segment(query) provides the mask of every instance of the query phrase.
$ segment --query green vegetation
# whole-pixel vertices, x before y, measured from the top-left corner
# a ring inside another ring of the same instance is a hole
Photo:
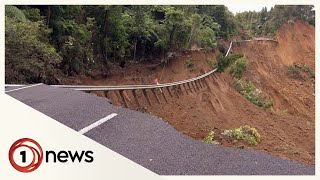
[[[246,32],[248,36],[252,37],[263,36],[267,36],[271,37],[275,35],[276,30],[280,28],[281,25],[288,22],[292,24],[294,21],[299,20],[305,21],[310,24],[315,25],[315,11],[313,5],[277,5],[273,7],[267,12],[267,8],[264,8],[260,11],[251,11],[247,12],[237,13],[236,18],[239,25],[240,29],[242,29]]]
[[[210,131],[207,137],[203,139],[203,142],[210,144],[218,144],[220,143],[216,140],[214,140],[214,131]]]
[[[302,76],[300,72],[300,68],[298,66],[290,65],[291,66],[287,66],[287,72],[288,76],[295,79],[299,79],[303,77]]]
[[[303,77],[301,73],[302,72],[303,72],[307,73],[310,78],[315,78],[315,74],[308,66],[304,65],[291,65],[287,66],[287,73],[289,77],[296,79],[302,79]]]
[[[152,6],[120,6],[116,5],[84,6],[65,6],[61,5],[45,6],[6,6],[5,10],[6,16],[6,83],[32,83],[36,82],[59,83],[58,78],[53,76],[49,71],[57,71],[56,76],[63,73],[68,76],[90,73],[94,69],[101,69],[108,70],[109,64],[119,64],[129,60],[139,62],[157,59],[166,59],[171,52],[189,48],[193,45],[206,49],[211,49],[217,46],[216,36],[226,37],[236,33],[235,19],[225,6],[220,5],[216,6],[162,6],[158,5]],[[24,28],[29,30],[23,32]]]
[[[192,58],[188,58],[186,61],[186,66],[187,68],[190,72],[194,70],[194,63]]]
[[[237,91],[248,100],[254,104],[265,109],[268,109],[272,107],[273,105],[273,101],[271,100],[264,102],[263,101],[264,96],[263,95],[262,91],[261,91],[255,87],[255,85],[250,81],[247,83],[240,80],[237,80],[234,85]]]
[[[218,55],[217,60],[216,66],[217,68],[217,72],[225,72],[223,71],[227,68],[237,60],[243,57],[243,54],[235,53],[237,54],[230,54],[229,56],[225,57],[221,54]]]
[[[245,61],[244,57],[241,58],[235,61],[235,63],[230,67],[230,71],[229,72],[232,76],[234,78],[240,79],[243,75],[244,71],[245,73],[246,67],[246,59]]]
[[[27,20],[27,18],[26,18],[24,13],[21,10],[14,6],[8,5],[9,6],[5,6],[5,14],[6,16],[16,20],[19,22],[26,22]]]
[[[215,69],[215,64],[213,62],[210,58],[207,58],[207,63],[209,66],[210,67],[213,69],[214,67]]]
[[[88,74],[95,70],[108,71],[112,64],[122,64],[128,61],[139,62],[168,59],[168,55],[181,50],[187,49],[195,45],[206,50],[217,48],[224,54],[226,50],[216,42],[218,38],[227,39],[245,31],[253,36],[272,33],[288,20],[302,19],[314,25],[314,13],[313,6],[276,6],[269,11],[264,9],[260,12],[251,12],[234,15],[224,5],[192,5],[188,6],[174,5],[133,6],[129,5],[108,5],[88,6],[74,5],[70,6],[60,5],[31,5],[5,6],[5,29],[6,83],[34,83],[38,82],[51,83],[59,83],[60,76],[71,76],[79,74]],[[221,54],[216,65],[218,72],[222,72],[240,57],[236,55],[231,55],[226,58]]]
[[[61,62],[61,58],[53,46],[49,44],[49,40],[48,37],[51,30],[47,29],[42,21],[34,22],[29,21],[25,22],[20,22],[19,19],[21,18],[12,18],[6,17],[5,22],[5,37],[5,53],[6,59],[5,63],[6,73],[6,81],[9,82],[23,83],[26,82],[44,82],[48,84],[53,84],[58,83],[58,81],[56,69]]]
[[[301,71],[308,73],[309,77],[311,78],[315,78],[315,74],[308,66],[304,65],[300,66]]]
[[[222,134],[230,137],[237,140],[244,140],[250,144],[253,145],[258,145],[261,141],[261,137],[257,130],[256,129],[251,127],[247,125],[243,126],[239,127],[241,128],[236,128],[228,130],[225,130]]]

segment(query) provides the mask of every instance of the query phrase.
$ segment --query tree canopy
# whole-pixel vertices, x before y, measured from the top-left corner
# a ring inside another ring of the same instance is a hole
[[[195,5],[189,6],[157,5],[153,6],[115,5],[82,6],[78,5],[67,6],[61,5],[22,5],[18,6],[6,6],[5,10],[6,20],[5,26],[6,64],[6,71],[11,73],[6,73],[6,81],[10,83],[31,83],[36,82],[59,83],[59,78],[55,77],[58,71],[68,76],[84,73],[88,73],[93,68],[107,68],[109,63],[118,63],[128,61],[142,62],[157,58],[162,60],[168,52],[188,49],[194,46],[206,49],[217,48],[219,38],[227,39],[237,35],[241,30],[245,30],[250,36],[268,35],[272,33],[286,21],[301,19],[314,25],[314,13],[313,6],[276,6],[269,11],[265,8],[258,12],[246,12],[235,15],[230,12],[226,6],[220,5]]]

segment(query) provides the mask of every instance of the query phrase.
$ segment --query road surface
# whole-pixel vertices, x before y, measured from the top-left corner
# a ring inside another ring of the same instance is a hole
[[[299,175],[315,175],[315,167],[287,160],[258,151],[229,148],[218,145],[206,144],[202,142],[191,138],[179,132],[158,117],[111,105],[109,100],[95,95],[69,89],[64,89],[40,84],[36,86],[15,90],[13,90],[21,87],[10,87],[5,89],[8,95],[55,119],[65,125],[73,129],[82,133],[86,136],[148,169],[160,175]]]

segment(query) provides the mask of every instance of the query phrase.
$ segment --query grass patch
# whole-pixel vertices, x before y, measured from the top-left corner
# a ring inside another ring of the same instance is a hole
[[[194,63],[192,58],[190,58],[186,60],[186,64],[187,68],[190,72],[194,70]]]
[[[228,130],[225,130],[222,134],[230,137],[237,140],[243,140],[247,142],[252,145],[258,145],[261,141],[261,137],[257,130],[254,128],[247,125],[243,126],[239,127],[241,128],[236,128]]]
[[[265,109],[268,109],[272,107],[273,105],[273,100],[271,100],[264,102],[263,101],[264,96],[261,90],[257,89],[254,84],[250,81],[247,83],[240,80],[237,80],[234,85],[236,90],[243,96],[248,100],[254,104]]]
[[[203,139],[203,143],[204,142],[208,144],[221,144],[216,140],[214,140],[214,131],[210,131],[207,137]]]

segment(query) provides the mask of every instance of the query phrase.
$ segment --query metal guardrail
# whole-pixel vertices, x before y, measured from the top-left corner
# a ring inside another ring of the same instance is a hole
[[[121,95],[116,95],[120,98],[124,105],[124,107],[128,107],[125,96],[124,90],[130,90],[132,93],[136,103],[140,106],[139,101],[137,97],[136,90],[142,90],[143,95],[146,99],[148,104],[151,106],[151,102],[146,91],[148,89],[150,89],[152,93],[155,97],[158,103],[161,103],[155,89],[160,89],[160,95],[162,95],[164,100],[168,102],[165,94],[162,88],[164,88],[167,90],[171,97],[173,97],[171,90],[175,93],[178,98],[179,96],[179,92],[183,93],[182,92],[182,87],[184,88],[186,93],[188,94],[188,91],[192,92],[192,87],[195,91],[205,86],[208,86],[207,82],[204,78],[208,77],[218,70],[216,68],[204,74],[194,78],[189,79],[176,82],[168,83],[153,85],[131,85],[109,86],[104,86],[82,85],[52,85],[50,86],[61,88],[68,88],[81,91],[85,91],[89,92],[94,91],[103,91],[106,97],[108,97],[109,90],[110,91],[118,92]],[[228,55],[232,47],[233,43],[249,42],[254,41],[269,41],[278,42],[272,39],[262,38],[256,38],[252,40],[232,41],[231,42],[225,57]],[[5,85],[6,87],[13,86],[26,86],[24,85]]]
[[[199,80],[210,75],[216,71],[218,69],[217,68],[213,70],[200,76],[190,79],[176,82],[170,83],[161,84],[155,85],[132,85],[112,86],[100,86],[74,85],[53,85],[51,86],[62,88],[71,88],[75,90],[86,91],[96,91],[123,90],[131,90],[146,89],[161,88],[173,86],[176,86],[188,83]]]
[[[71,88],[75,90],[86,91],[101,91],[120,90],[129,90],[148,89],[161,88],[173,86],[176,86],[196,81],[208,76],[216,71],[218,69],[213,69],[213,70],[200,76],[191,79],[170,83],[161,84],[155,85],[130,85],[110,86],[104,86],[84,85],[52,85],[53,87],[66,88]],[[255,38],[251,40],[231,41],[228,50],[225,56],[226,57],[227,57],[232,47],[233,43],[249,42],[256,41],[270,41],[277,42],[276,40],[267,38]]]
[[[175,86],[196,81],[205,77],[215,72],[218,69],[215,69],[211,71],[200,76],[191,79],[170,83],[161,84],[155,85],[130,85],[110,86],[104,86],[84,85],[53,85],[51,86],[62,88],[71,88],[75,90],[86,91],[95,91],[114,90],[128,90],[145,89],[162,88],[164,87]],[[225,56],[226,57],[229,53],[232,47],[233,43],[249,42],[256,41],[270,41],[277,42],[276,40],[265,38],[255,38],[251,40],[231,41],[228,50]]]

